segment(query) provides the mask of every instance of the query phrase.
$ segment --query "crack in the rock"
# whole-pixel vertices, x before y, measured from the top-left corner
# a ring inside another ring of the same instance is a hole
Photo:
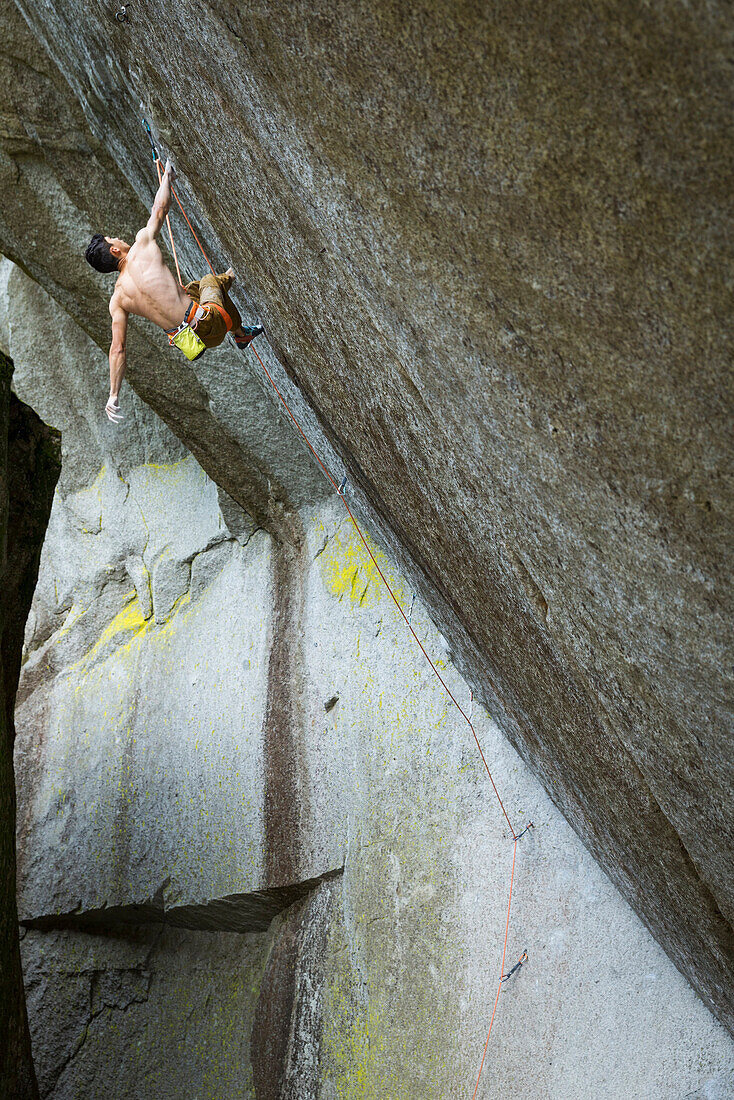
[[[106,1011],[125,1013],[135,1005],[145,1004],[149,998],[151,980],[150,967],[151,958],[164,932],[162,927],[156,933],[141,965],[126,967],[94,967],[80,971],[80,975],[89,975],[89,1002],[86,1019],[81,1035],[54,1074],[48,1093],[53,1093],[72,1062],[79,1056],[87,1041],[91,1025]],[[146,978],[143,996],[131,996],[126,1004],[112,1004],[102,1001],[97,1009],[94,1008],[95,996],[100,977],[111,973],[134,974]]]
[[[343,866],[327,871],[316,877],[282,886],[247,893],[233,894],[201,903],[165,908],[161,891],[146,902],[114,906],[27,918],[20,922],[23,927],[42,931],[59,930],[95,931],[119,929],[124,926],[162,925],[196,931],[214,932],[225,931],[242,933],[266,931],[275,916],[306,896],[322,883],[343,874]]]

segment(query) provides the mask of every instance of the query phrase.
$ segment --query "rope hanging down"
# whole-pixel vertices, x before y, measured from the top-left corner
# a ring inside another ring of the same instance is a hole
[[[495,795],[509,827],[513,842],[513,850],[501,964],[496,995],[472,1099],[476,1100],[499,999],[509,974],[505,975],[505,965],[518,840],[533,826],[531,821],[520,833],[516,833],[501,798],[480,743],[472,721],[459,702],[427,652],[376,559],[346,499],[344,492],[346,478],[339,484],[332,475],[309,440],[253,344],[247,346],[253,351],[265,375],[292,422],[341,500],[358,536],[406,626],[438,680],[468,726],[477,747]],[[171,189],[178,206],[211,272],[216,273],[185,211],[175,190]],[[161,180],[161,161],[147,119],[142,119],[148,134],[160,184]],[[168,214],[166,219],[171,247],[180,283],[183,287]],[[524,958],[509,973],[514,973],[528,957],[524,951]]]

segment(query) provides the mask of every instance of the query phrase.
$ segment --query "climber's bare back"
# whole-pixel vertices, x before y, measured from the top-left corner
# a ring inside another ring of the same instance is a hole
[[[189,296],[178,283],[166,265],[154,234],[147,227],[140,230],[128,252],[123,266],[118,277],[110,303],[110,312],[113,316],[119,310],[145,318],[166,330],[174,329],[180,324],[191,301]],[[116,238],[106,238],[109,244],[119,244]]]

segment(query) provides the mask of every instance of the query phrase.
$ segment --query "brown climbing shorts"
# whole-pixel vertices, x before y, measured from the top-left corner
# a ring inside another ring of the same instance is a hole
[[[227,292],[232,282],[232,276],[226,274],[218,275],[209,274],[196,282],[189,283],[185,288],[192,300],[206,309],[206,314],[196,322],[191,323],[191,327],[208,349],[219,346],[224,340],[228,331],[238,329],[241,325],[241,317]],[[231,323],[227,326],[227,321],[220,310],[226,314]]]

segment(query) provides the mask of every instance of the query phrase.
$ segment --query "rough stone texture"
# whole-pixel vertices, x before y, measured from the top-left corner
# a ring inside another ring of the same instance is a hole
[[[253,312],[265,318],[272,345],[381,521],[382,534],[409,569],[472,683],[583,839],[712,1008],[731,1026],[731,805],[725,551],[731,540],[727,463],[729,401],[726,272],[731,266],[732,18],[728,3],[620,2],[591,10],[566,1],[540,13],[534,4],[354,8],[335,17],[332,5],[145,3],[118,25],[109,6],[21,0],[19,6],[67,79],[73,95],[36,44],[28,45],[15,18],[5,44],[3,174],[8,198],[0,223],[0,247],[24,266],[104,346],[107,339],[103,280],[79,269],[79,241],[98,227],[129,233],[140,219],[134,193],[151,200],[151,171],[137,106],[141,98],[181,171],[181,191],[214,255],[235,263]],[[206,356],[197,368],[152,355],[152,340],[135,329],[130,340],[131,383],[177,432],[219,486],[283,543],[299,540],[287,523],[287,471],[268,437],[248,432],[241,411],[246,398],[263,399],[245,361]],[[201,263],[187,243],[183,261],[194,271]],[[198,41],[192,52],[182,23]]]
[[[0,619],[0,1094],[19,1100],[33,1100],[39,1096],[32,1060],[18,938],[16,894],[16,801],[13,755],[15,736],[14,713],[26,621],[36,584],[40,556],[55,487],[60,471],[59,439],[10,390],[13,363],[0,350],[0,588],[2,592]]]
[[[326,987],[326,965],[330,952],[330,930],[338,916],[339,886],[334,883],[291,912],[271,950],[261,984],[253,1026],[251,1056],[256,1100],[297,1100],[304,1097],[318,1097],[322,1091],[321,1055],[325,1008],[329,1001]]]
[[[88,416],[94,422],[104,395],[103,358],[88,338],[69,321],[51,373],[42,371],[38,345],[54,326],[48,298],[19,272],[5,273],[6,299],[0,314],[0,330],[28,369],[15,383],[63,433],[69,460],[44,553],[44,568],[28,631],[23,681],[17,711],[27,735],[17,754],[25,797],[19,820],[19,843],[23,852],[19,907],[23,918],[147,902],[160,896],[164,908],[192,906],[310,878],[342,866],[342,856],[327,836],[314,846],[308,862],[299,862],[298,829],[283,832],[279,807],[291,796],[300,761],[290,744],[297,731],[271,717],[292,692],[289,653],[300,646],[298,623],[276,624],[273,656],[269,654],[268,592],[277,587],[282,553],[262,530],[243,546],[230,538],[219,509],[216,487],[149,413],[136,409],[136,431],[127,434],[119,455],[102,450],[94,478],[74,454],[91,450],[72,403],[80,377],[89,377]],[[158,445],[155,456],[143,444],[148,420]],[[195,862],[181,845],[181,830],[196,849]],[[77,796],[60,795],[72,773]],[[95,870],[77,856],[80,842]],[[285,660],[285,684],[273,673]],[[57,842],[75,836],[71,849]],[[119,794],[110,800],[111,783]]]
[[[253,1096],[248,1044],[254,1004],[250,988],[258,986],[271,941],[267,934],[245,937],[230,933],[208,935],[158,928],[113,935],[27,932],[22,944],[35,1056],[38,1064],[41,1095],[70,1100],[108,1096],[120,1100],[208,1100],[212,1097],[235,1100]]]
[[[103,415],[105,355],[70,323],[50,374],[39,369],[39,347],[53,327],[49,299],[24,274],[0,264],[0,342],[15,354],[17,391],[63,429],[66,453],[28,628],[19,706],[20,900],[24,919],[36,926],[23,942],[35,1052],[44,1099],[67,1100],[97,1094],[151,1100],[289,1097],[300,1100],[457,1100],[472,1094],[500,967],[512,844],[467,730],[405,631],[336,499],[313,478],[313,494],[278,529],[301,533],[295,548],[264,531],[227,530],[216,487],[149,409],[131,398],[127,431],[104,434],[95,460],[83,461]],[[734,1046],[602,872],[468,688],[412,586],[376,548],[381,567],[458,699],[469,708],[500,789],[514,818],[537,826],[520,841],[508,954],[515,958],[527,947],[531,959],[502,996],[480,1096],[680,1100],[687,1092],[725,1100],[734,1076]],[[153,618],[156,561],[190,562],[189,587],[162,624]],[[246,396],[236,408],[245,430],[289,448],[291,432],[270,405],[248,405]],[[252,914],[254,895],[291,899],[305,888],[309,895],[275,917],[266,934],[232,936]],[[158,927],[87,936],[80,926],[154,919]],[[72,415],[76,394],[87,394],[89,427]],[[338,872],[319,884],[308,881],[324,870]],[[183,918],[187,931],[159,927]],[[295,459],[294,483],[308,484]]]

